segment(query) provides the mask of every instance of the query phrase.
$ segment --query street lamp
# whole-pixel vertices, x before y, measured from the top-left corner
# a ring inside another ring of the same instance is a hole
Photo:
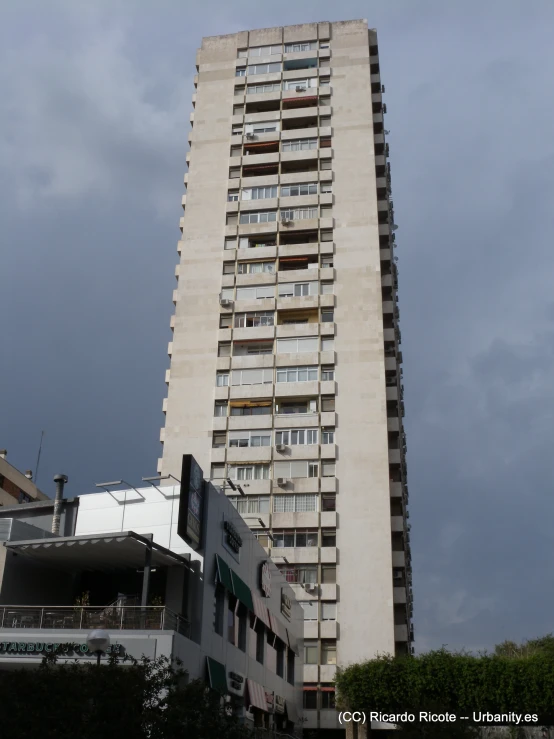
[[[86,642],[89,651],[97,655],[97,665],[100,666],[100,661],[102,654],[105,654],[109,648],[111,642],[109,633],[105,630],[101,629],[91,630],[87,637]]]

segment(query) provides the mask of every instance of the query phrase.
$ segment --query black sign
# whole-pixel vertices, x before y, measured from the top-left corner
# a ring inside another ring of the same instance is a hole
[[[53,642],[0,642],[0,654],[9,656],[22,654],[27,655],[43,655],[48,654],[69,655],[76,656],[80,655],[87,656],[94,656],[94,653],[90,651],[86,643],[64,642],[59,643]],[[126,652],[122,645],[117,643],[107,647],[106,654],[116,654],[121,657]]]
[[[229,520],[225,520],[223,525],[226,533],[226,543],[235,553],[239,553],[243,543],[242,539],[239,534],[237,530]]]
[[[290,597],[285,593],[284,588],[282,588],[281,593],[281,613],[289,620],[291,619],[292,609],[292,602]]]
[[[203,472],[192,455],[183,455],[178,524],[177,534],[192,548],[196,550],[200,549],[201,543],[202,522],[204,498],[204,485]]]

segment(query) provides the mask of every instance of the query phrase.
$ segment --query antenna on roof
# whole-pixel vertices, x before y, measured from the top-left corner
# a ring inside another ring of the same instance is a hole
[[[44,430],[42,430],[41,435],[38,453],[35,471],[34,480],[36,486],[38,487],[38,472],[39,466],[42,447],[44,434]]]

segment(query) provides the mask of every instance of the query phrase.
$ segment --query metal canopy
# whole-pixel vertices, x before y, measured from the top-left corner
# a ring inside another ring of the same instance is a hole
[[[145,555],[148,548],[152,550],[151,566],[188,566],[190,557],[177,554],[132,531],[114,533],[68,537],[55,537],[46,539],[6,542],[5,547],[14,553],[26,556],[46,566],[66,571],[84,570],[99,571],[109,571],[132,568],[141,569],[145,567]]]

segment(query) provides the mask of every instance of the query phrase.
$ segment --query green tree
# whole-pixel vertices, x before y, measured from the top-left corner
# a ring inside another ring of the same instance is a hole
[[[0,693],[2,700],[1,739],[110,739],[209,739],[247,739],[252,733],[226,712],[218,694],[211,691],[202,680],[185,684],[185,674],[179,665],[174,667],[167,658],[132,660],[130,664],[122,666],[114,656],[107,665],[75,663],[60,664],[54,659],[45,659],[40,668],[0,672]]]

